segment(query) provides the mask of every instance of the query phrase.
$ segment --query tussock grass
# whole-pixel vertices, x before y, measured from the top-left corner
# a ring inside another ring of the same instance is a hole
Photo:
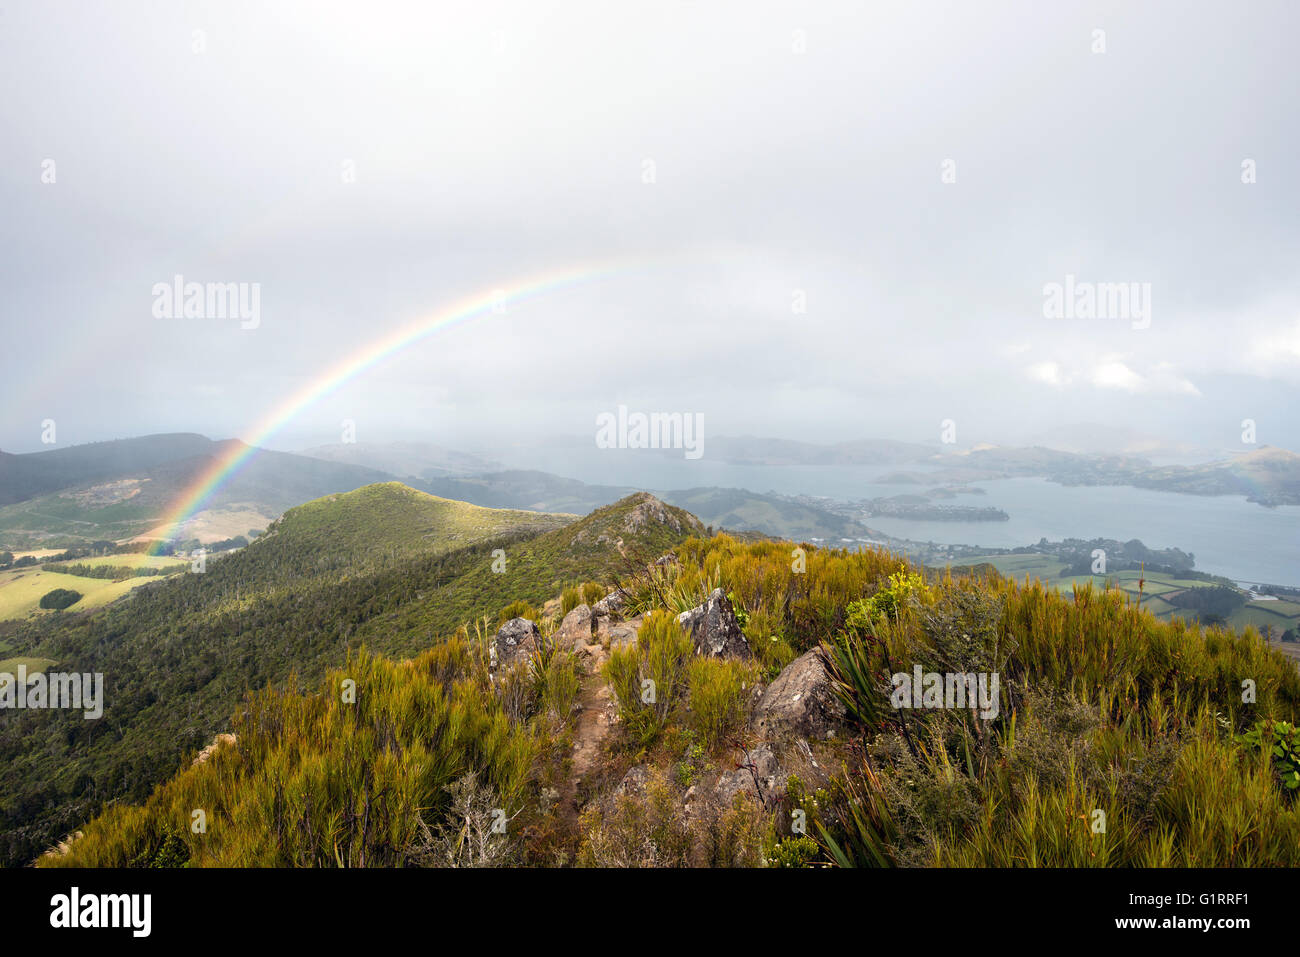
[[[410,863],[429,822],[441,823],[450,808],[452,784],[473,772],[499,799],[507,816],[523,808],[535,764],[545,743],[537,726],[512,722],[488,683],[482,654],[463,639],[453,639],[408,662],[394,662],[358,651],[341,670],[331,671],[318,694],[303,694],[292,681],[286,689],[254,693],[232,726],[238,744],[217,750],[205,763],[190,767],[156,790],[144,806],[113,806],[88,825],[66,855],[41,858],[42,866],[147,866],[182,841],[189,866],[400,866]],[[204,811],[207,832],[193,833],[194,811]],[[355,681],[355,704],[345,701],[345,681]]]
[[[693,649],[691,641],[671,614],[660,610],[648,614],[642,624],[635,646],[613,649],[606,665],[606,676],[618,702],[620,718],[628,733],[644,745],[656,739],[681,702],[686,686],[686,673]]]
[[[688,723],[698,734],[705,747],[714,753],[735,739],[747,723],[750,697],[756,678],[756,666],[737,660],[698,657],[690,661],[687,671],[690,713]]]
[[[1241,735],[1265,722],[1295,722],[1300,708],[1300,673],[1255,632],[1160,621],[1123,593],[1080,586],[1067,596],[1036,582],[924,572],[883,551],[849,552],[805,546],[806,573],[795,572],[788,543],[744,544],[721,536],[688,542],[676,551],[681,564],[638,588],[645,606],[669,608],[715,584],[734,594],[748,614],[747,633],[762,662],[763,638],[779,637],[793,653],[819,644],[824,649],[857,742],[813,822],[825,859],[843,866],[1277,866],[1300,864],[1300,811],[1289,783],[1292,765],[1247,742]],[[890,675],[919,665],[926,671],[999,674],[999,714],[986,720],[967,710],[895,710],[889,701]]]

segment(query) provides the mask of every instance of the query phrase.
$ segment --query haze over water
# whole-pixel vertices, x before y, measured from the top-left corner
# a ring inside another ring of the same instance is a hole
[[[1151,548],[1177,547],[1196,556],[1196,569],[1246,582],[1300,585],[1300,506],[1264,507],[1239,496],[1196,496],[1120,486],[1064,486],[1037,477],[968,483],[985,489],[986,493],[939,500],[938,504],[998,507],[1010,515],[1009,521],[920,521],[880,516],[863,519],[865,525],[892,536],[925,542],[1007,548],[1036,544],[1041,539],[1085,538],[1138,539]],[[804,466],[751,466],[708,460],[689,461],[654,452],[611,455],[566,449],[550,458],[537,447],[510,467],[541,469],[592,483],[668,491],[703,486],[729,487],[791,495],[824,496],[844,501],[927,492],[927,484],[884,484],[875,480],[902,467]],[[926,471],[921,467],[908,465],[906,471]]]

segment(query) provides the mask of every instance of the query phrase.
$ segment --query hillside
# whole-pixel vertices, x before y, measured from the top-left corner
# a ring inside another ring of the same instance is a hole
[[[401,478],[420,479],[491,471],[500,468],[500,464],[487,457],[455,450],[429,443],[407,442],[377,443],[354,442],[318,446],[301,450],[300,455],[329,461],[377,469]]]
[[[466,551],[464,569],[444,580],[418,600],[408,603],[389,617],[374,619],[358,631],[358,637],[373,647],[386,636],[444,634],[466,620],[485,615],[494,618],[496,610],[515,601],[540,603],[555,596],[564,586],[589,580],[610,583],[627,577],[633,570],[665,553],[690,536],[704,533],[703,523],[689,512],[667,505],[648,493],[635,493],[564,527],[514,543],[501,542],[505,566],[495,565],[489,550]]]
[[[678,490],[657,490],[653,493],[663,501],[691,512],[707,526],[736,532],[755,531],[771,536],[798,540],[855,538],[867,536],[867,530],[858,522],[807,501],[770,493],[764,494],[736,488],[703,487]],[[422,486],[436,494],[489,506],[584,512],[601,507],[636,491],[625,487],[593,485],[539,471],[512,470],[482,474],[431,479]]]
[[[194,434],[150,436],[19,455],[0,454],[0,545],[14,550],[97,540],[123,541],[137,536],[170,534],[171,530],[160,526],[193,483],[211,470],[213,463],[241,444],[235,440],[215,441]],[[291,506],[328,494],[347,491],[392,478],[382,471],[259,449],[218,489],[205,509],[180,532],[181,537],[213,542],[261,528]]]
[[[661,554],[700,526],[696,519],[646,497],[633,498],[566,526],[572,517],[496,511],[439,499],[392,482],[292,508],[269,533],[237,552],[211,560],[204,574],[188,574],[141,586],[128,599],[91,614],[66,613],[33,621],[0,623],[0,656],[47,658],[66,671],[100,672],[110,677],[104,717],[86,722],[79,713],[26,711],[7,714],[0,724],[0,762],[13,785],[0,800],[0,859],[11,865],[28,859],[109,799],[143,800],[155,784],[174,771],[183,752],[200,747],[225,726],[245,692],[297,676],[313,683],[364,639],[376,651],[408,655],[480,614],[491,614],[518,595],[548,597],[560,586],[604,576],[634,555]],[[492,572],[495,549],[506,550],[506,573]]]
[[[1269,506],[1300,504],[1300,455],[1284,449],[1265,446],[1229,460],[1194,466],[1170,466],[1146,470],[1132,483],[1141,487],[1192,494],[1218,495],[1231,494],[1244,495],[1250,501]]]
[[[350,558],[383,552],[392,555],[448,550],[506,534],[550,531],[573,522],[578,516],[534,511],[488,508],[431,495],[397,482],[372,484],[350,492],[327,496],[293,508],[268,528],[266,539],[275,548],[283,538],[296,551],[345,552]]]
[[[255,693],[232,717],[225,736],[144,800],[110,808],[41,866],[871,866],[1259,867],[1300,865],[1300,819],[1294,758],[1268,744],[1300,716],[1300,672],[1255,636],[1157,621],[1117,593],[1083,588],[1070,597],[997,577],[926,575],[885,551],[806,550],[806,567],[792,570],[787,543],[745,544],[720,536],[687,540],[629,581],[623,613],[577,605],[553,633],[548,625],[511,660],[501,633],[460,632],[404,661],[358,653],[318,681]],[[648,497],[622,502],[617,512],[562,530],[573,548],[678,517]],[[914,669],[940,673],[939,697],[898,706],[899,679]],[[971,676],[971,702],[944,705],[943,673]],[[189,828],[194,807],[208,815],[204,831]],[[1243,700],[1242,680],[1258,693]]]
[[[35,498],[63,489],[152,469],[165,464],[209,454],[213,442],[203,436],[190,433],[161,434],[52,449],[35,453],[16,454],[0,452],[0,506]]]

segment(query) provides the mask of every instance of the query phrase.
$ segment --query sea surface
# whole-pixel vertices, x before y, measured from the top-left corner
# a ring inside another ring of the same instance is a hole
[[[916,541],[994,547],[1013,547],[1066,538],[1138,539],[1151,548],[1176,547],[1195,555],[1197,569],[1245,582],[1300,586],[1300,506],[1265,507],[1247,502],[1243,496],[1196,496],[1117,486],[1063,486],[1043,479],[1021,478],[972,483],[986,492],[938,500],[942,504],[1000,507],[1011,520],[983,522],[921,521],[883,517],[871,517],[865,524],[889,535]],[[877,479],[899,470],[924,471],[915,467],[795,466],[734,465],[704,458],[692,461],[648,450],[558,450],[552,461],[532,449],[529,466],[591,483],[663,490],[710,486],[730,487],[791,495],[804,494],[847,500],[923,492],[930,487],[924,484],[883,484]]]

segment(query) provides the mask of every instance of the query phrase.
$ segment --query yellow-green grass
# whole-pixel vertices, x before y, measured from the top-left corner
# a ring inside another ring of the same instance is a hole
[[[1228,616],[1227,623],[1235,629],[1240,630],[1251,624],[1262,631],[1266,625],[1276,634],[1292,629],[1300,630],[1300,611],[1289,603],[1279,602],[1260,602],[1248,601],[1246,605],[1238,609]]]
[[[1022,580],[1026,577],[1048,581],[1055,579],[1065,563],[1059,559],[1041,554],[1013,554],[1004,555],[981,556],[974,558],[957,560],[952,563],[954,567],[978,564],[992,565],[1000,574],[1018,581]]]
[[[16,675],[19,666],[25,666],[28,676],[43,671],[57,663],[54,659],[25,656],[18,656],[0,660],[0,674]]]
[[[94,579],[40,570],[35,568],[0,573],[0,620],[23,618],[35,613],[46,614],[50,612],[39,608],[40,599],[50,591],[60,588],[71,589],[82,594],[83,598],[69,608],[78,611],[100,607],[126,594],[135,587],[158,579],[150,577],[137,577],[118,582],[102,579]]]
[[[120,554],[73,559],[63,564],[85,565],[92,567],[110,566],[115,567],[128,567],[133,569],[146,568],[161,568],[185,562],[187,560],[171,556],[156,556],[139,553],[126,553]]]

